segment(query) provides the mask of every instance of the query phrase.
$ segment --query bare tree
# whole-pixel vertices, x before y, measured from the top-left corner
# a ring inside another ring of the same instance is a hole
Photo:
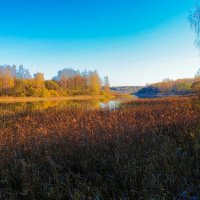
[[[198,47],[200,47],[200,6],[198,5],[190,15],[190,23],[191,27],[194,31],[196,35],[196,41],[195,41]]]

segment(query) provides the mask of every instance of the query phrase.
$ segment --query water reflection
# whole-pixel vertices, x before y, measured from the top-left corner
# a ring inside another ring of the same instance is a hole
[[[11,103],[0,103],[0,114],[4,114],[15,113],[19,112],[28,111],[45,110],[51,108],[56,108],[60,109],[68,107],[78,108],[82,108],[97,109],[102,108],[115,109],[119,107],[120,105],[120,101],[113,101],[107,99],[103,99],[101,100],[78,100],[58,101],[45,101],[31,102]]]
[[[113,110],[114,110],[120,107],[121,103],[121,101],[117,100],[115,101],[110,101],[106,103],[102,103],[102,102],[99,103],[99,107],[102,108]]]

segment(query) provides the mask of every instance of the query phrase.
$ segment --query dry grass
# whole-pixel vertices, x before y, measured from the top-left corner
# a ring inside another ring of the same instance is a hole
[[[71,96],[63,97],[64,96],[58,97],[4,97],[0,97],[0,102],[4,103],[8,103],[25,102],[29,102],[46,101],[59,101],[76,100],[86,100],[101,99],[105,99],[105,96],[103,95],[79,95],[75,96]],[[111,96],[106,96],[110,98],[111,99],[116,97],[113,95],[109,95]]]
[[[174,199],[184,192],[189,196],[197,195],[199,191],[200,164],[200,101],[197,97],[173,98],[151,100],[140,100],[129,103],[127,107],[112,111],[106,110],[64,109],[66,110],[53,109],[7,116],[1,117],[0,142],[0,152],[1,156],[0,163],[0,199],[51,199],[97,199]]]

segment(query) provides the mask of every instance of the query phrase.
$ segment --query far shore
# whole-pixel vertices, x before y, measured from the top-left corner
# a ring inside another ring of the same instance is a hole
[[[76,100],[86,100],[101,99],[110,98],[108,99],[113,99],[116,97],[113,95],[108,96],[100,95],[79,95],[75,96],[69,96],[63,97],[65,96],[57,97],[16,97],[8,96],[0,97],[0,103],[5,103],[22,102],[27,102],[44,101],[59,101]]]
[[[136,98],[132,95],[130,94],[116,93],[112,93],[114,94],[106,95],[79,95],[69,96],[51,97],[23,97],[5,96],[0,96],[0,103],[5,103],[28,102],[45,101],[59,101],[76,100],[92,100],[96,99],[97,100],[106,99],[110,99],[110,100],[114,99],[121,100],[129,99],[134,99]]]
[[[77,100],[90,100],[97,99],[95,100],[102,99],[112,99],[127,98],[131,98],[131,95],[117,95],[114,94],[106,96],[104,95],[85,95],[69,96],[63,97],[65,96],[57,97],[20,97],[4,96],[0,97],[0,103],[14,103],[27,102],[44,101],[60,101]]]

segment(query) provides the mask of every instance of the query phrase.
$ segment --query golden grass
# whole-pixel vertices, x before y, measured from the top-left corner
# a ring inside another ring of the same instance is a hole
[[[68,199],[169,199],[182,198],[181,193],[185,192],[188,198],[197,196],[199,191],[200,165],[200,102],[197,97],[173,98],[135,101],[120,109],[112,111],[102,109],[98,110],[82,109],[50,109],[46,111],[26,112],[11,116],[1,116],[0,133],[0,184],[2,199]]]
[[[105,97],[104,95],[77,95],[79,96],[75,96],[59,97],[0,97],[0,102],[5,103],[10,103],[23,102],[27,102],[44,101],[59,101],[76,100],[85,100],[100,99],[104,99]],[[106,96],[107,97],[105,98],[110,98],[112,99],[116,97],[114,95]]]

